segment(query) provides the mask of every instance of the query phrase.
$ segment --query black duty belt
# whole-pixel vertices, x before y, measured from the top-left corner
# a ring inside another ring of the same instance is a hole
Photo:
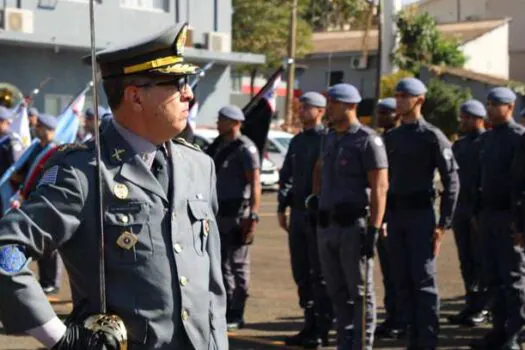
[[[335,206],[334,206],[332,210],[320,210],[318,213],[318,223],[321,228],[325,228],[333,224],[343,227],[353,226],[357,220],[361,218],[366,217],[368,213],[366,207],[358,207],[353,203],[341,203]]]

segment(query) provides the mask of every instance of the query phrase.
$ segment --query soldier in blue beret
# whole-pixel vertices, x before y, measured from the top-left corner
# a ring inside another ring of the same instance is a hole
[[[372,277],[374,249],[384,214],[388,184],[388,165],[386,151],[381,137],[373,130],[360,124],[357,117],[357,107],[362,98],[357,89],[350,84],[336,84],[328,90],[328,103],[327,110],[332,126],[324,142],[314,175],[314,193],[319,196],[318,203],[318,238],[320,261],[328,292],[332,300],[337,321],[337,346],[342,349],[361,348],[364,337],[365,350],[372,349],[376,315],[374,286]],[[313,205],[315,197],[309,196],[308,207]],[[363,324],[363,315],[366,315],[366,325]]]
[[[523,251],[524,213],[523,209],[525,188],[524,180],[525,172],[525,128],[514,121],[513,116],[516,96],[513,91],[505,87],[497,87],[490,90],[487,97],[487,111],[489,120],[493,127],[482,136],[481,145],[476,188],[481,189],[478,200],[479,204],[478,213],[480,219],[481,239],[483,243],[483,275],[485,284],[492,302],[491,306],[493,326],[491,331],[482,339],[472,344],[473,349],[519,349],[519,336],[525,321],[525,288],[524,273],[525,259]]]
[[[10,126],[14,112],[6,107],[0,106],[0,174],[3,174],[21,155],[23,151],[23,147],[21,142],[10,130]],[[1,211],[0,218],[2,215],[3,211]],[[8,208],[4,208],[5,211]]]
[[[377,327],[375,333],[377,337],[384,338],[399,338],[405,334],[405,328],[404,321],[400,316],[397,310],[396,292],[393,277],[391,272],[392,268],[388,252],[388,236],[386,233],[386,225],[384,224],[380,233],[377,245],[377,249],[380,266],[383,277],[384,295],[385,318],[384,322]],[[396,98],[390,97],[378,101],[376,109],[376,114],[379,127],[383,129],[383,139],[391,130],[399,125],[399,118],[396,112]],[[387,211],[385,217],[389,216]]]
[[[401,125],[385,135],[385,141],[389,159],[390,190],[389,191],[387,225],[389,250],[393,277],[396,285],[397,311],[409,327],[408,347],[420,349],[436,349],[439,329],[439,300],[436,276],[436,260],[443,235],[450,228],[459,189],[458,168],[448,139],[439,129],[426,121],[421,114],[421,110],[427,89],[420,80],[413,78],[406,78],[399,81],[396,87],[396,111],[401,120]],[[434,171],[438,169],[443,186],[440,209],[440,216],[436,221],[434,209],[435,191],[434,184]]]
[[[36,137],[35,130],[37,124],[39,112],[35,107],[32,107],[28,109],[28,117],[29,121],[30,131],[31,138],[32,138]]]
[[[256,145],[247,137],[241,134],[241,126],[245,117],[240,107],[229,105],[219,109],[217,127],[220,136],[208,147],[207,152],[214,160],[217,173],[217,194],[220,210],[217,217],[217,221],[221,237],[222,259],[222,267],[227,297],[227,326],[230,331],[244,327],[244,312],[249,290],[250,270],[249,246],[253,241],[256,225],[259,220],[258,214],[261,194],[260,173],[260,157]]]
[[[86,110],[84,114],[84,135],[82,138],[81,142],[86,142],[93,139],[95,131],[95,114],[93,108],[89,107]],[[99,106],[98,109],[98,115],[100,119],[99,122],[99,127],[102,122],[107,111],[103,107]]]
[[[454,155],[459,166],[460,190],[456,209],[453,221],[453,230],[459,257],[462,276],[466,293],[465,298],[465,306],[459,313],[449,316],[448,320],[453,324],[471,326],[479,326],[487,320],[486,301],[486,292],[482,282],[482,265],[481,244],[478,221],[474,214],[477,210],[476,195],[479,189],[475,188],[477,182],[481,140],[485,130],[484,126],[487,115],[485,107],[479,100],[468,100],[460,106],[460,131],[463,136],[453,144]]]
[[[220,238],[215,215],[218,209],[215,184],[215,169],[212,159],[195,147],[176,137],[186,126],[190,101],[194,96],[187,80],[200,69],[184,60],[187,24],[168,27],[163,31],[136,41],[113,46],[95,54],[107,99],[114,116],[100,136],[100,151],[94,142],[61,146],[46,163],[38,186],[20,208],[9,211],[0,222],[0,319],[7,332],[28,332],[50,349],[124,349],[124,331],[107,332],[107,323],[93,330],[100,311],[99,230],[96,218],[101,216],[104,231],[105,291],[108,312],[122,319],[127,335],[127,343],[132,350],[213,349],[228,349],[226,326],[226,298],[221,270]],[[64,324],[56,315],[30,270],[29,263],[55,248],[59,250],[70,278],[73,302],[73,316]],[[98,211],[98,186],[95,163],[98,150],[101,158],[103,214]]]
[[[278,204],[277,212],[280,227],[288,233],[292,272],[294,280],[298,287],[299,305],[304,311],[304,317],[305,321],[300,332],[285,339],[286,345],[313,348],[327,343],[328,333],[332,324],[333,313],[330,299],[327,294],[325,282],[321,269],[318,252],[316,229],[316,223],[305,206],[306,199],[313,191],[312,187],[314,166],[319,157],[322,141],[326,132],[320,121],[325,113],[327,101],[322,94],[315,92],[307,92],[300,97],[299,118],[302,124],[302,131],[292,138],[280,172],[279,181]],[[289,222],[285,211],[288,206],[291,210]]]

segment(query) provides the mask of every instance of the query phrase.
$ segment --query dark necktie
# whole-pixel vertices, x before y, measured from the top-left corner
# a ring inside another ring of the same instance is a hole
[[[164,147],[159,147],[156,152],[153,163],[152,167],[152,171],[154,175],[167,195],[169,192],[169,168],[167,158],[167,156],[165,152]]]

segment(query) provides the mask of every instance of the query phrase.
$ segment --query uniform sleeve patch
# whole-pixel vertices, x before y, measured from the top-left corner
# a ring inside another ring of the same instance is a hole
[[[382,138],[379,136],[375,136],[377,137],[374,137],[373,141],[376,146],[380,147],[384,146],[384,144]]]
[[[451,160],[453,157],[453,153],[451,149],[449,148],[445,148],[443,151],[443,157],[447,160]]]
[[[45,185],[54,185],[56,182],[58,174],[59,167],[58,165],[54,165],[45,172],[39,182],[37,186],[38,187]]]
[[[27,259],[25,255],[19,246],[13,245],[6,246],[0,247],[0,269],[8,273],[13,273],[18,272],[26,265]]]
[[[253,154],[256,154],[257,153],[257,149],[256,147],[252,145],[253,146],[249,146],[248,148],[248,151]]]

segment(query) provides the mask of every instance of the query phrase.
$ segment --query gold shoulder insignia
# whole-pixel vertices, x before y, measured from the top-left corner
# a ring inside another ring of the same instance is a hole
[[[202,152],[201,148],[197,145],[196,144],[192,144],[188,142],[183,138],[181,137],[177,137],[179,138],[175,138],[173,141],[179,144],[186,146],[195,150],[200,151]]]
[[[70,144],[65,144],[58,147],[57,151],[60,152],[68,152],[78,150],[84,150],[89,148],[87,145],[79,143],[72,143]]]

